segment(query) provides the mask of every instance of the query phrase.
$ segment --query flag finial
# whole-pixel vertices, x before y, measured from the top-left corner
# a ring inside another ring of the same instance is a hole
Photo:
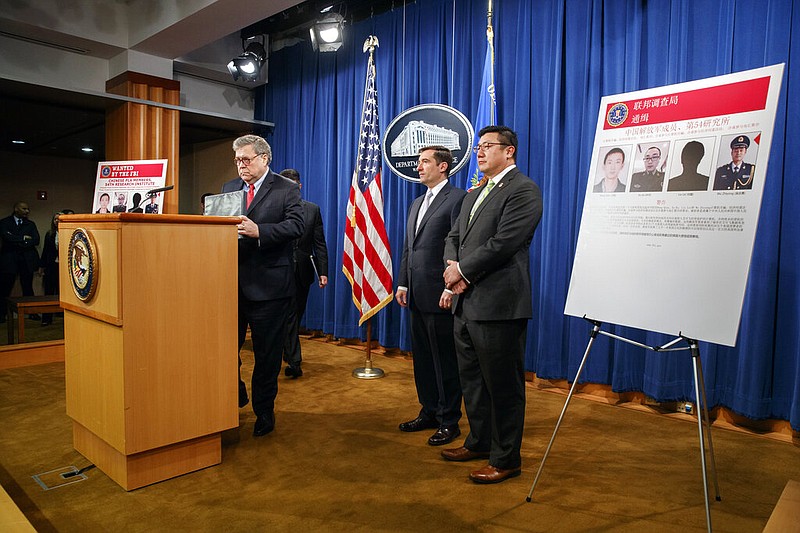
[[[379,46],[379,42],[377,37],[371,34],[365,41],[363,47],[363,51],[364,53],[368,52],[373,53],[375,48]]]

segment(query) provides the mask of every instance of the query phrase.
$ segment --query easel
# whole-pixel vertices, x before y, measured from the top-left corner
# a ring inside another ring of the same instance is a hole
[[[716,501],[721,501],[714,457],[713,446],[700,354],[697,341],[681,335],[664,345],[660,346],[650,346],[610,333],[601,330],[601,323],[584,316],[593,326],[587,346],[553,433],[543,457],[539,468],[528,495],[526,501],[531,503],[532,495],[542,472],[545,463],[574,392],[592,346],[598,334],[604,335],[636,346],[658,352],[690,350],[693,363],[695,394],[698,409],[697,418],[706,514],[708,533],[712,532],[708,487],[705,447],[705,438],[707,438],[710,455],[713,480],[716,494]],[[687,343],[687,347],[673,347],[682,340]]]

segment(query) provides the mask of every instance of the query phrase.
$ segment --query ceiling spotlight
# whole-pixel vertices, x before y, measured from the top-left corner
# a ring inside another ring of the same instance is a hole
[[[316,22],[310,29],[311,41],[313,50],[323,52],[335,52],[343,45],[343,33],[344,19],[339,13],[328,13]]]
[[[267,55],[263,42],[252,42],[247,45],[242,54],[234,58],[228,63],[227,68],[235,81],[241,79],[247,82],[256,82],[259,78],[261,69],[265,63]]]
[[[94,151],[93,148],[89,147],[84,147],[80,150],[86,153],[90,153]]]

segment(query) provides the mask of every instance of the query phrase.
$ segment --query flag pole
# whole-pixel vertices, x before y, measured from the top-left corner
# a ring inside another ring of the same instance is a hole
[[[364,367],[357,368],[352,371],[353,377],[360,379],[373,379],[385,377],[384,371],[379,368],[374,368],[372,364],[371,349],[371,317],[366,320],[366,358]],[[363,47],[363,53],[369,52],[370,56],[369,64],[373,64],[373,56],[375,49],[379,45],[377,37],[371,35],[365,41]]]
[[[354,369],[352,375],[357,378],[362,379],[373,379],[385,377],[385,374],[383,370],[379,368],[374,368],[372,365],[371,350],[371,318],[366,320],[366,358],[364,367]]]
[[[491,57],[491,78],[490,82],[493,92],[495,83],[494,76],[494,65],[495,61],[494,46],[493,15],[493,0],[488,0],[487,21],[487,28],[486,32],[487,38],[487,45],[488,51]],[[489,110],[490,112],[490,125],[496,125],[495,106],[490,106]]]

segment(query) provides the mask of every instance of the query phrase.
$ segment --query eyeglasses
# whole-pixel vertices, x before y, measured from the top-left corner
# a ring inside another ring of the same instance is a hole
[[[254,159],[261,156],[266,154],[261,153],[260,154],[256,154],[253,158],[247,157],[234,157],[234,164],[238,167],[241,163],[245,166],[249,166]]]
[[[485,142],[477,145],[472,148],[472,151],[477,154],[481,150],[485,152],[492,146],[496,145],[507,146],[511,146],[507,143],[493,142]]]
[[[644,161],[656,161],[660,159],[660,157],[659,155],[656,155],[652,156],[646,156],[644,157]]]

